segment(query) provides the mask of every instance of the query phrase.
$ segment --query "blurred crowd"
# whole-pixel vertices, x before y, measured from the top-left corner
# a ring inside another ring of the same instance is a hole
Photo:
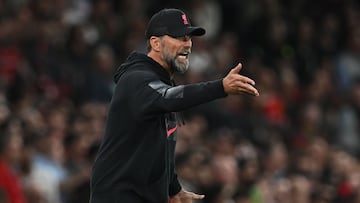
[[[0,203],[87,203],[89,196],[89,178],[92,164],[102,138],[107,109],[114,85],[112,77],[115,70],[132,50],[145,51],[146,44],[144,34],[148,20],[153,13],[165,7],[180,8],[188,13],[193,24],[205,27],[208,33],[203,37],[194,38],[189,72],[176,76],[177,84],[187,84],[221,78],[240,61],[243,65],[242,74],[254,79],[261,97],[241,96],[232,96],[193,108],[185,112],[186,124],[178,128],[178,142],[176,154],[176,169],[184,188],[207,196],[199,203],[360,203],[360,2],[355,0],[216,0],[194,0],[188,1],[166,0],[0,0]]]

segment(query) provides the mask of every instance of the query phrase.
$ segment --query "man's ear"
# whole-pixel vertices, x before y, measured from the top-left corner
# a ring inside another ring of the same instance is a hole
[[[155,52],[159,52],[161,48],[161,42],[159,37],[152,36],[150,39],[150,43],[151,47]]]

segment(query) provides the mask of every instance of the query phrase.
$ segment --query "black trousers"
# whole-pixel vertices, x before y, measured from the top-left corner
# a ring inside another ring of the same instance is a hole
[[[115,194],[108,193],[96,194],[91,194],[90,200],[89,203],[154,203],[145,200],[140,197],[140,196],[133,192],[119,192]]]
[[[123,193],[113,194],[92,194],[90,198],[90,202],[88,203],[151,203],[142,199],[137,195],[134,193],[129,193],[121,192]]]

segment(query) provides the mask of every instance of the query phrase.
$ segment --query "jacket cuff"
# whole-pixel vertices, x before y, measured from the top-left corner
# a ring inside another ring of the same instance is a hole
[[[215,80],[211,82],[215,85],[215,92],[217,92],[218,93],[220,97],[225,97],[229,95],[225,92],[223,85],[223,79],[217,79],[219,80]]]
[[[175,195],[180,192],[182,188],[177,178],[177,175],[175,175],[172,181],[169,186],[169,195],[170,197]]]

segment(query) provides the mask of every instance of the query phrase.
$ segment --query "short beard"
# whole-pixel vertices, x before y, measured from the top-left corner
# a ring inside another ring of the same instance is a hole
[[[178,72],[183,74],[184,73],[188,70],[189,66],[189,60],[187,60],[183,63],[181,63],[174,58],[168,57],[170,58],[165,58],[166,62],[171,65],[170,66],[170,67],[174,72]]]
[[[173,56],[171,56],[165,47],[162,43],[164,51],[162,55],[163,60],[170,66],[171,71],[175,72],[184,73],[188,70],[189,66],[189,62],[188,58],[184,63],[182,63],[176,60],[177,55]]]

